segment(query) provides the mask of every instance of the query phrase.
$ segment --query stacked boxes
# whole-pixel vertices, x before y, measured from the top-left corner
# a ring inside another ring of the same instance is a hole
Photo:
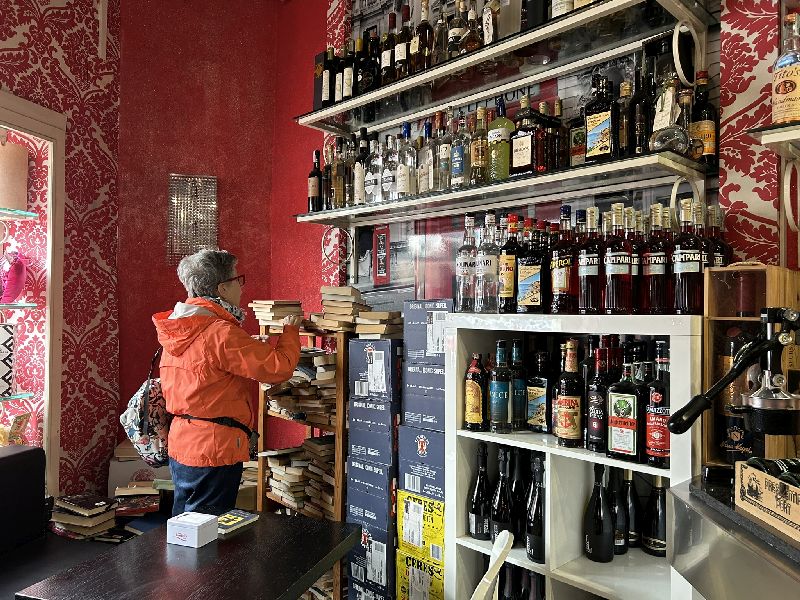
[[[347,521],[362,526],[361,543],[350,552],[348,559],[349,590],[350,598],[368,598],[392,600],[395,596],[396,500],[398,427],[400,417],[400,409],[403,341],[394,339],[380,340],[355,339],[350,341],[349,356],[350,373],[348,478],[347,495]]]
[[[444,327],[446,314],[453,311],[452,299],[407,301],[404,306],[404,327],[405,357],[402,399],[402,422],[398,435],[399,481],[398,508],[398,531],[399,549],[396,556],[397,600],[407,600],[412,597],[426,597],[432,600],[443,600],[444,559],[444,482],[445,464],[444,441],[445,400],[444,345]]]

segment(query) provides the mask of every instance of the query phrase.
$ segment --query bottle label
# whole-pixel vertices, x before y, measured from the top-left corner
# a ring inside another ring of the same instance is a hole
[[[398,165],[397,178],[397,192],[400,194],[413,194],[412,187],[412,182],[414,179],[411,172],[411,168],[407,165],[401,164]]]
[[[521,168],[529,166],[532,164],[532,135],[522,135],[511,140],[511,159],[513,168]]]
[[[570,130],[570,166],[578,166],[585,163],[586,141],[586,131],[585,127],[577,127]]]
[[[611,154],[611,113],[609,110],[594,114],[586,115],[586,158],[591,158],[604,157]]]
[[[466,34],[467,30],[463,28],[451,28],[448,32],[448,46],[458,45],[460,41],[462,36]]]
[[[653,130],[654,132],[671,126],[676,122],[677,118],[680,114],[681,109],[676,103],[674,87],[668,87],[661,93],[656,100],[656,113],[654,119]]]
[[[415,36],[412,40],[410,44],[410,54],[413,56],[418,54],[419,53],[420,43],[420,36]]]
[[[512,380],[512,421],[522,421],[526,419],[527,413],[527,387],[524,379],[516,378]]]
[[[625,531],[620,531],[615,528],[614,539],[614,545],[620,547],[624,547],[627,545],[626,540]]]
[[[637,253],[631,255],[631,275],[635,277],[640,275],[641,270],[640,265],[641,267],[641,256]]]
[[[645,276],[660,275],[665,275],[667,271],[667,258],[665,253],[661,252],[654,253],[645,254],[644,259],[643,273]]]
[[[646,547],[651,550],[661,552],[666,552],[667,545],[665,540],[661,540],[642,535],[642,545]]]
[[[322,101],[326,102],[330,100],[330,76],[331,74],[329,70],[324,70],[322,78]]]
[[[390,170],[389,168],[384,169],[381,182],[382,182],[382,188],[384,192],[389,192],[394,186],[396,190],[396,172]]]
[[[379,175],[372,173],[367,173],[365,176],[365,181],[364,185],[366,193],[370,196],[374,194],[378,185]]]
[[[713,120],[704,120],[691,123],[689,129],[690,137],[702,140],[703,144],[703,155],[715,155],[717,143],[716,134],[716,126]]]
[[[459,185],[464,183],[464,146],[455,146],[451,148],[451,185]]]
[[[686,250],[676,247],[673,253],[673,271],[675,274],[686,273],[698,273],[702,272],[702,254],[700,250]]]
[[[793,64],[782,68],[775,69],[773,75],[772,102],[772,120],[774,124],[792,121],[800,120],[800,66]]]
[[[408,46],[404,43],[400,43],[395,46],[394,51],[394,57],[395,63],[407,60]]]
[[[489,7],[485,7],[483,11],[483,30],[484,46],[494,42],[496,36],[493,25],[494,21],[491,9]]]
[[[486,139],[477,139],[472,142],[471,147],[471,165],[479,167],[485,167],[488,147]]]
[[[342,100],[343,84],[343,74],[344,73],[340,72],[336,74],[335,83],[335,102],[339,102]]]
[[[419,166],[417,171],[418,181],[418,193],[422,194],[426,193],[430,190],[429,181],[429,166],[424,160]]]
[[[496,255],[488,254],[479,254],[476,259],[476,275],[485,277],[494,278],[498,277],[498,258]]]
[[[518,267],[518,289],[517,293],[518,305],[527,306],[541,306],[541,265],[528,265],[520,264]]]
[[[483,416],[483,409],[482,392],[480,384],[476,381],[472,380],[465,380],[465,422],[472,424],[482,424],[484,419]]]
[[[493,521],[491,521],[492,540],[496,539],[499,534],[503,531],[512,531],[511,523],[504,523]]]
[[[342,94],[343,98],[348,98],[352,97],[353,93],[353,67],[346,67],[344,71],[343,82],[343,87]]]
[[[314,198],[319,197],[320,192],[319,189],[319,178],[315,176],[308,178],[308,198]]]
[[[572,261],[571,257],[563,257],[561,258],[555,258],[551,260],[551,290],[553,294],[566,294],[570,293],[570,282],[572,266]]]
[[[604,259],[605,271],[606,275],[630,275],[631,271],[631,254],[624,252],[606,252]]]
[[[488,517],[484,517],[473,513],[469,513],[469,532],[472,537],[476,537],[480,536],[484,537],[490,535],[490,522]]]
[[[578,273],[579,277],[595,276],[599,275],[599,263],[600,265],[599,255],[595,254],[589,254],[582,250],[578,257]]]
[[[638,412],[637,399],[635,395],[610,392],[608,399],[608,450],[616,453],[634,456],[637,451],[637,433],[638,423],[637,416]]]
[[[360,162],[356,162],[353,169],[354,175],[354,204],[358,205],[366,203],[365,175],[364,165]]]
[[[393,50],[384,50],[381,55],[381,67],[382,69],[386,68],[390,68],[392,66],[392,62]]]
[[[507,382],[491,381],[489,385],[489,408],[492,422],[498,422],[505,423],[510,422],[509,408],[512,399],[511,394],[511,384]]]
[[[443,143],[439,145],[439,161],[440,169],[446,170],[450,170],[451,150],[451,145]]]
[[[553,0],[552,5],[552,18],[565,14],[574,10],[574,0]]]
[[[558,395],[555,403],[554,412],[556,412],[556,423],[555,436],[567,439],[581,439],[583,432],[581,422],[581,396],[572,396]]]
[[[532,560],[535,558],[541,561],[545,556],[536,556],[543,551],[542,537],[529,534],[526,533],[526,553],[528,558]]]
[[[502,254],[499,258],[499,298],[515,298],[514,280],[516,261],[516,255]]]
[[[475,257],[466,255],[460,255],[456,258],[456,275],[462,277],[474,277],[476,270],[476,262]]]
[[[670,435],[667,427],[670,416],[670,410],[669,406],[660,406],[664,399],[661,393],[651,389],[650,396],[650,401],[646,408],[646,451],[647,455],[657,457],[669,457],[670,453]]]
[[[489,144],[494,144],[499,143],[504,141],[507,142],[510,140],[510,132],[507,128],[503,127],[499,127],[489,131],[487,137]]]
[[[587,397],[587,441],[605,446],[607,422],[605,409],[606,401],[604,395],[597,391],[589,391]]]
[[[538,427],[540,431],[545,432],[549,429],[546,416],[546,408],[547,392],[546,388],[534,386],[528,386],[526,390],[527,394],[527,423],[532,426]]]

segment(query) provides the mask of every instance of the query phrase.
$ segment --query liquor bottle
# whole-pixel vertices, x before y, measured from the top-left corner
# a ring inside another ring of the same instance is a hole
[[[515,545],[524,543],[526,532],[527,505],[525,501],[526,499],[527,485],[525,474],[530,469],[527,468],[524,451],[514,446],[511,452],[513,463],[513,474],[510,480],[510,484],[509,488],[513,510],[512,517],[512,523]]]
[[[512,431],[524,431],[527,427],[527,370],[523,363],[523,344],[521,339],[515,339],[512,343],[511,366],[512,388],[512,402],[511,425]]]
[[[343,138],[337,137],[335,143],[335,152],[333,162],[331,166],[332,204],[334,209],[346,207],[345,196],[345,174],[344,149]]]
[[[333,105],[335,100],[335,84],[338,65],[333,47],[327,48],[327,54],[326,58],[323,62],[322,85],[322,109]]]
[[[596,207],[589,207],[586,211],[587,228],[586,239],[578,249],[578,310],[579,314],[600,314],[602,307],[602,286],[604,275],[600,257],[605,255],[605,246],[599,236],[597,227],[599,211]]]
[[[403,141],[398,154],[397,176],[396,189],[398,198],[417,195],[417,152],[415,147],[410,138],[410,123],[403,123],[402,128],[402,133]]]
[[[642,255],[643,256],[645,244],[641,239],[636,229],[637,213],[631,206],[624,209],[625,239],[629,242],[631,249],[631,265],[630,269],[631,277],[631,314],[641,314],[644,312],[642,308],[644,295],[643,286]]]
[[[552,414],[553,409],[552,404],[551,387],[553,383],[550,377],[549,364],[549,356],[547,352],[537,352],[534,361],[534,369],[529,375],[526,386],[527,412],[527,426],[529,430],[541,433],[551,432]]]
[[[521,11],[521,30],[525,31],[543,26],[547,22],[548,18],[549,0],[522,0]]]
[[[495,366],[489,374],[489,405],[490,431],[494,433],[511,433],[511,419],[513,407],[512,375],[507,362],[506,340],[498,340],[496,347]]]
[[[543,484],[543,466],[541,457],[535,457],[532,462],[533,479],[531,483],[532,492],[529,496],[527,507],[525,530],[526,552],[528,559],[537,564],[545,564],[545,550],[544,535],[545,531],[544,518],[544,499],[545,490]]]
[[[611,511],[606,491],[602,483],[605,467],[600,464],[594,464],[595,477],[593,490],[585,511],[583,528],[584,540],[584,554],[592,561],[604,563],[613,561],[614,552],[614,528]]]
[[[453,135],[451,151],[450,168],[451,168],[450,187],[453,190],[461,189],[469,185],[470,167],[470,146],[471,138],[466,126],[466,119],[463,113],[459,113],[457,132]]]
[[[489,313],[494,314],[498,312],[499,264],[500,249],[495,242],[495,216],[493,212],[487,212],[485,216],[484,229],[484,238],[477,251],[476,266],[475,313]]]
[[[703,314],[703,279],[702,256],[702,243],[699,237],[694,233],[691,200],[681,200],[681,232],[675,240],[672,255],[674,300],[673,310],[675,314],[684,315]]]
[[[655,476],[654,484],[645,509],[642,524],[641,544],[643,552],[656,556],[662,557],[666,556],[666,514],[667,510],[666,503],[666,493],[662,476]]]
[[[479,30],[479,24],[477,20],[477,15],[473,6],[468,12],[467,25],[467,30],[459,42],[459,49],[460,56],[478,50],[483,46],[483,38]]]
[[[504,568],[502,582],[498,589],[502,587],[502,591],[499,595],[499,600],[516,600],[517,596],[514,586],[515,576],[515,567],[510,563],[505,563]]]
[[[511,520],[513,508],[511,504],[511,499],[509,486],[510,464],[510,452],[507,448],[500,447],[498,450],[498,461],[499,479],[492,497],[490,513],[491,540],[494,542],[501,531],[507,530],[513,533]]]
[[[538,234],[534,237],[534,233],[528,227],[529,219],[525,219],[526,239],[524,245],[517,256],[516,274],[517,280],[517,313],[539,313],[544,312],[545,303],[543,295],[545,280],[543,280],[544,272],[549,270],[545,265],[546,257],[541,246]]]
[[[634,92],[628,105],[629,138],[628,143],[631,155],[638,156],[649,153],[649,142],[652,131],[653,122],[652,99],[653,92],[651,84],[654,65],[653,58],[639,55],[640,63],[636,75]]]
[[[365,184],[366,168],[370,152],[369,149],[369,139],[366,128],[362,127],[360,130],[359,149],[355,157],[353,165],[353,201],[354,205],[361,205],[366,203],[366,195]]]
[[[561,214],[561,221],[558,240],[550,249],[550,273],[552,301],[550,313],[555,314],[575,314],[577,307],[578,285],[578,269],[574,268],[576,261],[576,253],[572,238],[571,221],[571,206],[563,205],[560,210]]]
[[[533,116],[538,122],[537,127],[542,127],[545,131],[546,149],[545,172],[551,172],[558,169],[558,159],[560,152],[560,122],[551,117],[548,102],[542,101]]]
[[[699,139],[703,142],[703,152],[699,161],[710,169],[717,167],[717,143],[719,123],[717,110],[708,98],[708,71],[700,71],[696,73],[694,105],[692,112],[689,137]]]
[[[448,26],[448,43],[447,48],[448,58],[456,58],[460,53],[460,46],[461,38],[468,32],[468,26],[465,18],[467,15],[467,5],[465,0],[460,0],[453,17]]]
[[[499,290],[498,311],[503,314],[513,314],[517,312],[517,261],[521,253],[521,249],[517,239],[518,229],[518,216],[513,214],[508,216],[508,236],[507,240],[500,250],[499,263]]]
[[[582,416],[581,421],[583,428],[582,434],[583,446],[586,447],[588,420],[588,393],[590,381],[594,378],[596,364],[595,349],[599,348],[600,338],[596,335],[587,335],[583,351],[583,357],[578,366],[578,370],[584,383],[584,401],[582,405]]]
[[[378,88],[380,84],[380,69],[379,65],[364,47],[365,42],[362,37],[356,40],[356,68],[355,95],[360,95],[368,93]],[[362,122],[368,123],[374,121],[375,117],[375,111],[373,103],[369,103],[360,109]]]
[[[715,441],[722,452],[721,459],[730,464],[748,459],[753,453],[753,434],[746,426],[744,416],[740,413],[735,413],[730,410],[730,405],[738,403],[742,393],[748,392],[748,375],[744,374],[729,385],[715,398]],[[716,356],[714,378],[720,378],[729,371],[733,363],[734,358],[744,345],[752,341],[753,337],[743,325],[732,325],[715,344],[715,352]]]
[[[322,185],[322,173],[320,169],[320,150],[314,150],[312,159],[313,163],[312,169],[308,176],[308,213],[320,211],[323,208],[321,191]]]
[[[783,51],[776,60],[773,67],[772,100],[772,123],[776,124],[794,122],[800,120],[800,108],[798,100],[800,96],[800,19],[795,13],[791,13],[786,16],[784,23],[784,34]]]
[[[403,4],[401,10],[401,30],[397,34],[394,49],[394,56],[395,74],[396,80],[400,80],[412,74],[410,45],[413,35],[410,20],[410,8],[408,4]]]
[[[413,74],[419,73],[431,67],[432,65],[434,37],[434,31],[429,22],[429,0],[422,0],[420,15],[420,20],[415,31],[415,35],[410,44],[410,48],[412,71]]]
[[[381,181],[383,201],[396,201],[398,197],[397,186],[397,173],[399,162],[399,156],[395,136],[391,135],[385,135],[385,151],[383,163],[383,169]]]
[[[510,140],[510,152],[511,162],[509,170],[511,176],[530,175],[536,172],[535,166],[536,162],[536,142],[535,138],[536,130],[529,104],[529,99],[527,95],[523,95],[520,100],[520,107],[514,119],[519,121],[516,131],[512,133]],[[544,129],[541,134],[544,135]]]
[[[487,457],[488,453],[486,443],[480,441],[477,452],[477,473],[467,506],[468,518],[468,531],[471,538],[488,541],[491,537],[490,527],[491,507],[491,500],[487,470]]]
[[[497,42],[501,37],[499,29],[499,18],[504,5],[500,0],[489,0],[484,4],[482,16],[483,45],[488,45]]]
[[[645,461],[644,443],[645,431],[645,409],[648,399],[643,387],[636,384],[633,379],[633,364],[624,362],[622,379],[608,388],[608,456],[617,459],[640,463]]]
[[[465,406],[465,414],[464,429],[472,431],[485,431],[488,422],[487,405],[487,374],[481,362],[481,355],[473,353],[471,361],[467,368],[465,375],[464,400]]]
[[[719,205],[713,205],[708,207],[708,224],[707,235],[711,241],[712,245],[713,261],[713,266],[718,267],[728,266],[731,262],[732,248],[723,239],[721,233],[722,212]]]
[[[323,210],[330,210],[333,208],[332,199],[332,192],[331,177],[333,157],[333,145],[327,143],[323,148],[323,153],[325,160],[325,165],[322,170],[322,196]]]
[[[489,125],[487,137],[489,154],[488,172],[489,180],[496,183],[508,179],[510,162],[510,138],[515,129],[513,122],[506,117],[505,104],[503,97],[499,95],[496,99],[497,117]]]
[[[434,29],[434,39],[432,51],[432,58],[431,65],[435,66],[444,62],[449,59],[448,48],[448,28],[447,19],[445,15],[445,9],[446,3],[440,4],[440,11],[438,20]]]
[[[487,167],[488,159],[488,143],[486,127],[486,111],[485,107],[478,107],[477,112],[477,118],[475,130],[471,137],[470,154],[470,185],[481,185],[488,182],[488,171]]]
[[[800,459],[791,458],[772,460],[759,457],[752,457],[746,460],[747,465],[763,472],[767,473],[776,478],[785,473],[800,474]]]
[[[629,545],[629,528],[627,508],[627,504],[625,500],[621,478],[621,474],[619,469],[610,468],[607,490],[614,528],[614,555],[621,555],[627,553]]]
[[[390,12],[388,16],[388,29],[384,34],[381,41],[381,85],[386,86],[396,81],[397,77],[395,62],[394,51],[396,43],[396,13]]]
[[[704,148],[702,140],[690,136],[690,121],[692,109],[693,91],[685,88],[678,93],[678,109],[677,116],[671,124],[660,129],[656,127],[660,120],[657,114],[654,127],[655,130],[651,138],[650,146],[651,150],[656,151],[670,150],[694,160],[700,160]],[[677,89],[678,84],[676,79],[671,85]]]
[[[355,70],[356,72],[355,63],[354,41],[350,40],[344,50],[342,76],[342,101],[350,100],[354,95]]]
[[[554,20],[557,16],[558,17],[568,13],[574,10],[574,0],[552,0],[551,5],[551,16]]]
[[[628,547],[640,547],[642,511],[638,494],[633,479],[633,471],[625,468],[623,479],[623,496],[625,500],[628,517]]]
[[[588,102],[584,109],[584,117],[586,133],[585,163],[595,163],[607,160],[612,160],[618,158],[619,107],[612,99],[613,92],[612,85],[607,78],[600,78],[593,99]]]
[[[424,194],[432,191],[432,183],[434,175],[435,156],[435,142],[432,137],[432,125],[430,121],[426,121],[423,126],[423,148],[418,152],[417,171],[417,189],[419,194]]]
[[[708,267],[712,267],[714,258],[713,255],[712,240],[705,235],[705,223],[703,205],[698,201],[692,201],[692,216],[694,231],[701,243],[701,271]]]
[[[595,363],[595,375],[588,383],[587,400],[587,423],[586,446],[590,451],[605,453],[607,449],[607,405],[608,387],[610,383],[608,376],[608,360],[609,348],[598,348],[594,351]]]
[[[669,352],[665,341],[656,341],[656,378],[649,386],[649,399],[646,409],[646,451],[648,464],[655,467],[664,468],[669,468],[670,446],[670,434],[667,427],[670,415]]]
[[[474,311],[475,307],[476,273],[476,265],[477,249],[475,245],[474,228],[474,216],[466,214],[464,241],[458,252],[456,263],[456,296],[453,311],[470,313]]]
[[[346,47],[339,50],[335,48],[335,55],[338,67],[335,75],[334,90],[334,104],[338,104],[342,101],[343,83],[344,69],[347,51],[346,52]]]
[[[435,173],[434,188],[435,191],[449,191],[451,180],[451,160],[452,138],[447,128],[449,124],[448,109],[448,113],[442,112],[437,113],[438,119],[438,126],[436,142],[436,149],[438,162]]]
[[[632,252],[631,242],[624,237],[624,204],[615,202],[612,206],[612,221],[613,233],[606,241],[604,259],[605,285],[605,303],[604,310],[605,314],[631,314],[632,310],[631,299],[631,274]]]
[[[566,342],[566,354],[563,370],[556,384],[556,393],[554,397],[554,407],[556,426],[555,434],[558,438],[558,446],[579,447],[583,445],[583,429],[581,421],[585,399],[585,383],[578,372],[577,349],[577,341],[571,339]]]
[[[662,206],[654,203],[651,207],[651,234],[643,254],[643,270],[642,287],[644,291],[644,304],[648,314],[665,314],[670,312],[669,294],[670,282],[670,266],[672,254],[672,246],[669,240],[662,233]]]
[[[616,101],[619,107],[619,132],[618,136],[619,142],[619,158],[626,158],[631,155],[630,136],[631,125],[630,116],[630,108],[632,93],[632,83],[628,80],[621,82],[619,98]]]

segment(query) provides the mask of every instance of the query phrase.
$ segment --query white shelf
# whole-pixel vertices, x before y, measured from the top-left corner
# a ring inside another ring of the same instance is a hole
[[[547,568],[545,564],[540,564],[530,561],[527,557],[526,549],[523,547],[513,547],[505,561],[528,570],[543,574],[547,574]],[[458,545],[486,555],[491,555],[492,549],[492,542],[474,539],[468,536],[461,536],[455,540]]]
[[[615,556],[611,563],[596,563],[582,556],[550,572],[550,577],[610,600],[668,600],[670,596],[670,565],[666,557],[662,558],[651,556],[643,552],[638,548],[631,548],[625,555]]]
[[[529,432],[501,434],[486,432],[476,432],[459,429],[457,436],[475,439],[480,441],[542,452],[546,454],[562,456],[567,458],[624,469],[628,469],[639,473],[669,477],[670,473],[669,469],[656,468],[651,466],[609,458],[604,454],[591,451],[581,448],[571,448],[558,446],[557,440],[553,435]]]
[[[691,336],[702,334],[703,316],[655,315],[596,315],[592,316],[537,314],[490,314],[455,313],[447,315],[445,326],[463,329],[555,333],[596,334],[599,335],[613,333],[624,335]]]
[[[800,123],[784,125],[778,125],[752,130],[749,133],[762,145],[772,150],[785,159],[794,161],[800,159]]]
[[[0,208],[0,220],[7,221],[18,221],[35,220],[39,218],[39,214],[35,212],[24,211],[7,208]]]

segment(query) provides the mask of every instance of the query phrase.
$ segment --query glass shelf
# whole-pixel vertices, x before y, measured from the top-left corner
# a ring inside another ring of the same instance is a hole
[[[9,395],[0,395],[0,403],[3,403],[16,400],[27,399],[33,397],[35,393],[29,392],[19,392]]]
[[[35,220],[39,218],[39,214],[34,212],[23,211],[7,208],[0,208],[0,220],[8,221],[19,220]]]
[[[794,123],[772,125],[764,127],[751,129],[747,132],[754,137],[760,144],[768,148],[788,160],[796,160],[800,159],[800,122],[792,122]]]
[[[646,41],[671,31],[678,20],[688,20],[699,31],[716,20],[704,7],[705,0],[657,0],[665,10],[660,10],[653,0],[607,0],[597,2],[551,21],[541,27],[511,36],[473,53],[459,57],[390,85],[338,104],[297,117],[298,124],[324,131],[340,134],[349,134],[364,126],[375,132],[396,128],[404,121],[414,121],[449,106],[468,106],[506,92],[581,70],[606,61],[635,52]]]
[[[674,183],[676,175],[698,182],[704,178],[703,166],[673,152],[655,154],[612,162],[579,167],[542,175],[510,179],[501,183],[473,187],[462,190],[421,195],[384,203],[370,204],[297,215],[297,221],[337,225],[365,225],[406,220],[413,218],[429,218],[463,213],[471,209],[480,210],[509,208],[523,204],[534,204],[584,195],[626,191],[633,187],[641,189]]]
[[[0,310],[14,310],[33,309],[37,308],[37,304],[28,302],[19,302],[15,303],[10,303],[4,304],[0,303]]]

